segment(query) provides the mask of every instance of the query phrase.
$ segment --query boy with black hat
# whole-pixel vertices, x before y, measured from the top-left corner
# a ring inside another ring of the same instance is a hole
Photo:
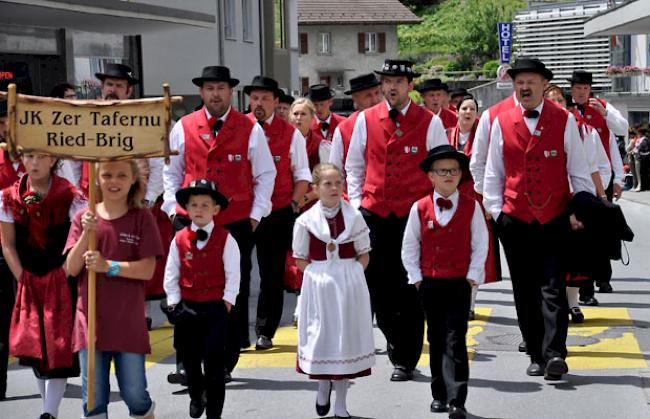
[[[420,169],[426,173],[434,186],[434,191],[416,202],[411,208],[404,236],[401,255],[403,264],[408,273],[409,284],[414,284],[419,290],[428,325],[427,337],[430,347],[431,386],[433,401],[430,408],[432,412],[443,412],[449,410],[449,418],[466,418],[465,405],[469,375],[466,338],[471,289],[484,281],[485,273],[484,268],[489,246],[488,232],[484,215],[478,202],[466,194],[459,194],[458,189],[463,173],[468,170],[469,158],[449,145],[442,145],[432,149],[420,164]]]
[[[187,212],[192,224],[178,231],[170,247],[165,273],[164,289],[167,295],[168,309],[176,319],[175,333],[178,337],[179,349],[187,376],[190,398],[190,418],[200,418],[206,409],[208,419],[221,417],[225,395],[224,370],[224,355],[228,313],[236,302],[240,279],[240,255],[237,243],[228,230],[214,224],[214,217],[229,205],[227,198],[217,190],[215,183],[207,179],[198,179],[190,182],[188,186],[176,192],[176,201]]]
[[[336,114],[330,111],[334,101],[334,96],[332,90],[326,84],[317,84],[309,87],[309,91],[307,96],[314,104],[316,114],[311,126],[312,134],[319,144],[324,138],[329,146],[331,143],[334,131],[338,125],[347,118]]]

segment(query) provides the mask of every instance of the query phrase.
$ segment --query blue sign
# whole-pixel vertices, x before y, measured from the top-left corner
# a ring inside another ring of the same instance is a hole
[[[500,49],[500,64],[510,64],[510,59],[512,47],[512,35],[513,23],[498,23],[499,51]]]

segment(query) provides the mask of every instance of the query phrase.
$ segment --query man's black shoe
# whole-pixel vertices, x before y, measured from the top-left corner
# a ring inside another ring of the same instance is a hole
[[[189,414],[191,418],[199,418],[202,416],[205,409],[205,405],[203,401],[204,400],[191,400],[190,403],[190,407]]]
[[[445,412],[448,410],[447,407],[447,402],[435,399],[431,403],[430,407],[430,411],[436,413]]]
[[[559,357],[555,357],[547,361],[544,373],[544,378],[547,380],[560,380],[563,374],[566,374],[568,371],[568,366],[565,360]]]
[[[399,382],[412,380],[413,378],[413,372],[412,370],[408,370],[405,368],[396,366],[393,371],[390,378],[391,381],[395,381]]]
[[[525,341],[522,341],[518,346],[518,351],[521,352],[527,352],[527,346]]]
[[[450,405],[449,410],[449,418],[452,419],[465,419],[467,416],[467,412],[464,407],[462,407],[454,406]]]
[[[183,386],[187,386],[187,377],[184,369],[179,369],[181,370],[174,371],[168,374],[167,379],[168,383],[173,384],[179,384]]]
[[[582,305],[589,306],[598,306],[599,304],[598,300],[594,297],[590,297],[580,300],[580,302]]]
[[[540,376],[544,375],[544,364],[540,362],[532,361],[531,362],[531,363],[526,370],[526,374],[530,376]]]
[[[613,290],[612,286],[608,283],[602,283],[599,287],[599,292],[602,293],[612,293],[613,291]]]
[[[262,335],[260,335],[257,340],[256,343],[255,349],[258,350],[264,350],[271,349],[273,346],[272,340],[266,336]]]

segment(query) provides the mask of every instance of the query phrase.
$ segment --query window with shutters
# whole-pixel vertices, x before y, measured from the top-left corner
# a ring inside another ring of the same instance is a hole
[[[331,33],[327,32],[323,32],[318,34],[319,44],[319,48],[318,53],[321,55],[329,55],[332,53],[331,48]]]
[[[299,42],[300,54],[303,55],[307,55],[309,50],[308,45],[308,33],[300,33],[299,38]]]
[[[378,34],[375,32],[368,32],[366,33],[365,34],[365,45],[364,52],[367,53],[377,53],[378,51]]]
[[[309,77],[302,77],[300,78],[301,84],[301,91],[302,95],[304,95],[308,92],[309,88]]]

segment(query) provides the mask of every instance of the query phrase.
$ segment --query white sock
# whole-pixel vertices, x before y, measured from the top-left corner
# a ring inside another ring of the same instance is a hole
[[[336,416],[345,417],[349,416],[346,405],[347,393],[349,385],[349,379],[344,379],[340,380],[333,381],[334,388],[336,393],[336,398],[334,408],[334,412]]]
[[[476,297],[477,299],[478,286],[473,286],[471,290],[471,297],[470,306],[470,310],[474,310],[475,309]]]
[[[67,378],[59,378],[57,379],[49,379],[45,381],[45,396],[43,400],[43,413],[48,413],[57,418],[60,404],[66,389]]]
[[[36,380],[39,390],[42,400],[43,399],[45,398],[45,384],[46,380],[42,379],[36,378]]]
[[[577,287],[566,287],[566,290],[568,305],[570,308],[579,307],[578,297],[579,293],[579,288]]]
[[[331,390],[331,381],[327,380],[318,380],[319,385],[317,397],[317,401],[318,405],[323,406],[327,404],[328,402]]]

